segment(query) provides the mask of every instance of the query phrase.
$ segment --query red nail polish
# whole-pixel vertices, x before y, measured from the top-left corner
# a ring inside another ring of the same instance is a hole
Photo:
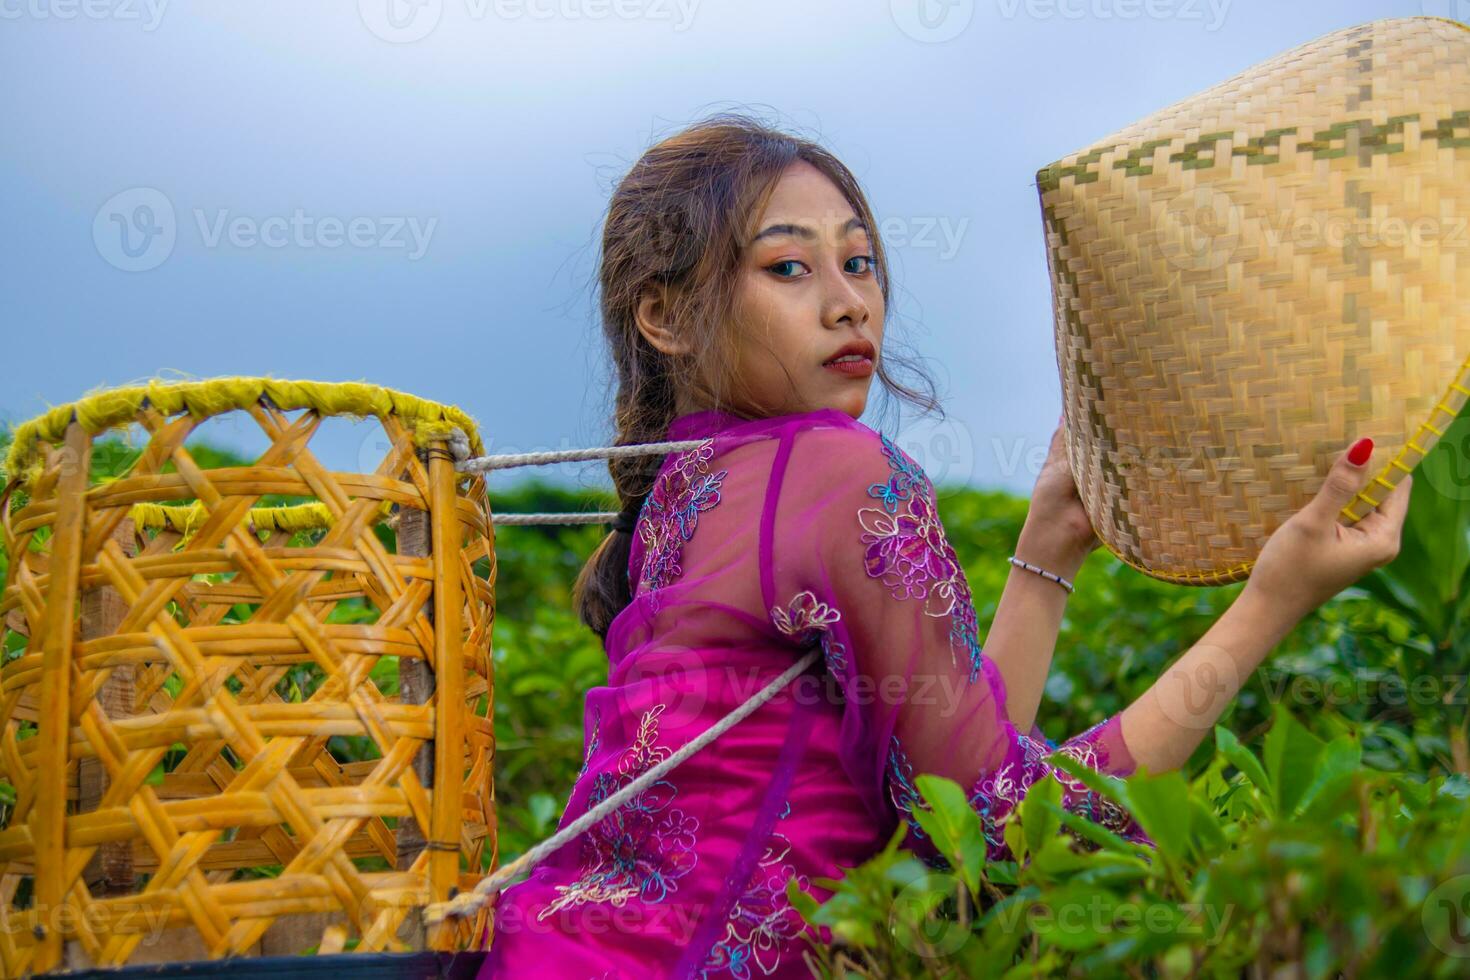
[[[1347,455],[1350,463],[1359,466],[1363,465],[1371,455],[1374,446],[1372,438],[1364,437],[1355,442],[1350,448]]]

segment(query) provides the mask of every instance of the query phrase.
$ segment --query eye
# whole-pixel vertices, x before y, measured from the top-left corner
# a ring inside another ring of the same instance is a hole
[[[783,260],[766,267],[769,270],[775,272],[780,278],[794,278],[794,276],[784,275],[776,270],[789,266],[803,266],[805,265],[797,260]]]
[[[875,264],[875,257],[871,255],[859,255],[849,259],[849,263],[860,260],[866,263],[864,267],[860,269],[852,271],[862,274],[873,271]]]

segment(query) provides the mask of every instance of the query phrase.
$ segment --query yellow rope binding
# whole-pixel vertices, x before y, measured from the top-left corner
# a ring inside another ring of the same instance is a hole
[[[291,533],[329,528],[334,525],[334,518],[326,505],[318,502],[304,504],[252,507],[249,512],[250,523],[256,531],[278,531]],[[139,529],[162,530],[167,529],[179,533],[186,539],[202,526],[209,515],[208,511],[199,501],[188,505],[173,506],[151,503],[138,503],[129,508],[129,516]],[[384,501],[380,504],[378,520],[392,515],[392,501]]]
[[[417,445],[448,437],[457,427],[468,436],[472,456],[485,453],[474,420],[460,409],[364,382],[324,382],[276,379],[265,377],[230,377],[178,383],[155,378],[144,385],[97,391],[71,403],[60,405],[17,427],[4,465],[7,479],[20,479],[28,489],[40,475],[39,443],[59,443],[73,418],[91,435],[132,423],[146,404],[168,417],[187,411],[202,419],[255,404],[264,396],[280,410],[312,409],[325,416],[374,417],[381,419],[393,414],[411,428]]]

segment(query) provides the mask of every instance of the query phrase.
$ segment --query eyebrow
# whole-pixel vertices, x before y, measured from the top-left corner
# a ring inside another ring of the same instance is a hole
[[[797,225],[789,224],[774,224],[764,229],[751,239],[751,245],[763,238],[781,235],[790,235],[807,240],[815,239],[818,235],[812,228],[802,225]],[[844,237],[854,229],[861,229],[866,233],[867,227],[860,218],[853,217],[841,228],[840,233]]]

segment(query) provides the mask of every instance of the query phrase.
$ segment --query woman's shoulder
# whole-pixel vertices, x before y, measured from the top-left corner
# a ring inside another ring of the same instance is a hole
[[[698,448],[674,455],[672,472],[682,472],[694,464],[725,476],[725,468],[742,469],[754,466],[789,483],[794,475],[804,484],[824,485],[830,489],[846,483],[864,491],[877,486],[928,488],[929,481],[920,464],[887,435],[835,407],[739,421],[711,434]]]
[[[794,474],[802,484],[815,484],[831,491],[850,486],[859,497],[878,498],[891,513],[894,504],[916,492],[932,498],[932,485],[922,466],[888,435],[838,410],[825,409],[792,417],[789,455],[784,466],[788,481]]]
[[[799,441],[810,447],[847,447],[855,449],[865,445],[873,449],[879,449],[887,438],[877,431],[843,411],[833,408],[824,408],[811,411],[774,416],[752,421],[736,428],[730,434]]]
[[[796,428],[799,442],[805,450],[805,455],[826,455],[835,462],[847,461],[870,466],[876,461],[895,468],[917,473],[923,468],[889,435],[835,409],[824,409],[801,416]]]
[[[702,443],[694,449],[670,455],[676,460],[691,455],[712,459],[727,456],[748,460],[767,458],[780,452],[795,453],[805,456],[856,453],[861,455],[881,452],[886,437],[841,410],[829,408],[727,422],[715,430],[701,433]]]

